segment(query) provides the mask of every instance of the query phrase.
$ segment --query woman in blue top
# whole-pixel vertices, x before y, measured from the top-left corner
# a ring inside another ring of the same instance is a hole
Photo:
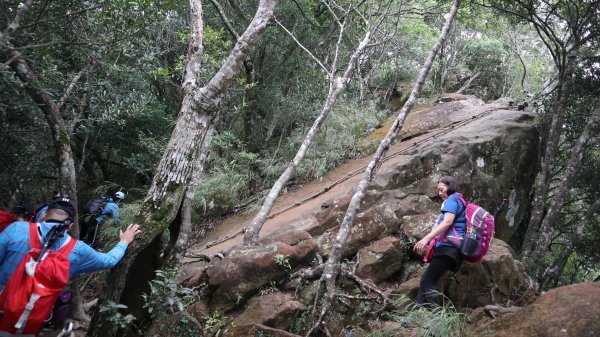
[[[427,303],[442,304],[442,298],[439,294],[435,292],[437,283],[444,273],[448,271],[457,272],[462,262],[462,258],[460,254],[459,249],[456,245],[448,241],[453,241],[458,244],[463,238],[466,226],[465,207],[457,196],[459,189],[458,183],[452,177],[444,176],[438,182],[437,187],[438,195],[443,201],[441,208],[441,212],[436,225],[432,228],[431,232],[415,244],[414,251],[418,253],[423,253],[426,249],[431,240],[437,238],[441,239],[436,245],[434,253],[429,266],[421,278],[419,292],[416,299],[419,304]]]

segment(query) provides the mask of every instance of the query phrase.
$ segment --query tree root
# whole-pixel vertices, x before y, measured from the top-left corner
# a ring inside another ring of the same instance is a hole
[[[509,307],[505,307],[494,305],[485,305],[484,310],[491,318],[496,319],[496,315],[494,313],[500,314],[515,313],[522,309],[522,307],[515,307],[517,306]]]
[[[351,272],[346,270],[342,270],[342,275],[350,278],[360,285],[362,291],[367,293],[367,290],[372,291],[378,294],[383,300],[383,304],[381,308],[374,313],[378,313],[385,309],[388,302],[391,302],[391,299],[384,294],[383,291],[371,283],[367,281],[360,278]]]

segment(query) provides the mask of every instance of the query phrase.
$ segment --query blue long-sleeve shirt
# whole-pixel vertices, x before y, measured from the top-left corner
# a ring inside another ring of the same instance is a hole
[[[100,216],[96,217],[96,221],[101,224],[107,216],[111,216],[114,220],[117,225],[121,225],[119,210],[119,205],[109,198],[108,201],[104,207]]]
[[[30,250],[29,241],[29,223],[24,221],[19,221],[8,226],[5,230],[0,233],[0,291],[2,290],[15,269],[25,254]],[[102,253],[95,250],[83,242],[78,240],[75,246],[68,257],[70,264],[70,271],[69,280],[87,272],[93,272],[112,268],[121,260],[125,253],[127,246],[124,242],[119,242],[107,253]],[[55,223],[44,222],[40,224],[41,234],[40,240],[43,246],[45,241],[44,238],[50,229]],[[51,250],[55,251],[62,246],[67,238],[68,234],[64,233],[57,241]]]

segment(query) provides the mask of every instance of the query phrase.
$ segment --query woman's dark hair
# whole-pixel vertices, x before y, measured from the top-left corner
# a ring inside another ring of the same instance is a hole
[[[447,194],[450,195],[456,193],[454,192],[459,192],[459,186],[456,180],[453,178],[449,176],[444,176],[439,179],[438,183],[443,183],[447,188]]]

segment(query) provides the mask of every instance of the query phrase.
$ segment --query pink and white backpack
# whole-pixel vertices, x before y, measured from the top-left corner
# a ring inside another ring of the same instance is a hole
[[[457,193],[458,198],[462,202],[466,209],[466,221],[467,219],[465,234],[460,247],[461,254],[463,255],[464,260],[471,262],[480,262],[488,251],[491,245],[494,233],[495,221],[493,216],[483,208],[473,203],[469,202],[459,193]],[[503,205],[502,203],[498,210],[500,210]]]

